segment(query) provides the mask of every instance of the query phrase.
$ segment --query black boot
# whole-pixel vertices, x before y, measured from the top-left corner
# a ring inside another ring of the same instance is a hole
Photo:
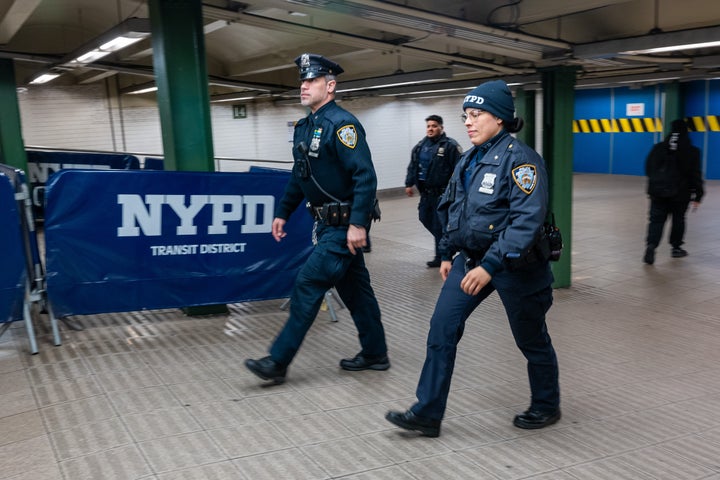
[[[287,367],[279,364],[273,360],[269,355],[265,357],[257,360],[253,359],[247,359],[245,362],[246,367],[253,373],[264,380],[271,380],[276,384],[280,384],[284,383],[287,371]]]
[[[390,422],[397,426],[406,430],[416,431],[427,437],[438,437],[440,434],[440,429],[441,421],[437,420],[427,419],[416,416],[410,409],[405,412],[393,411],[387,412],[385,418]]]
[[[513,423],[516,427],[526,429],[539,429],[556,423],[561,417],[561,413],[559,409],[547,412],[541,411],[527,410],[521,414],[515,416]]]

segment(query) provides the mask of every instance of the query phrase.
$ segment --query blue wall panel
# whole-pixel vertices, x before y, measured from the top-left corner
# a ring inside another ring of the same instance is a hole
[[[610,173],[610,134],[601,133],[597,134],[584,134],[580,133],[574,135],[573,154],[573,168],[574,172],[585,173]]]
[[[644,165],[646,157],[652,147],[660,138],[653,133],[647,132],[614,133],[612,152],[611,173],[627,175],[644,175]],[[613,91],[614,99],[613,109],[615,118],[631,119],[636,118],[655,118],[659,116],[655,106],[657,93],[655,88],[634,89],[626,88],[618,88]],[[643,115],[637,116],[628,115],[628,104],[641,104],[645,107]]]
[[[706,110],[706,81],[696,81],[683,85],[684,99],[684,110],[685,116],[705,116],[708,112]]]
[[[610,173],[610,156],[611,134],[601,133],[574,133],[573,138],[573,168],[574,172],[591,173]],[[601,89],[597,90],[578,90],[575,94],[574,119],[587,119],[611,118],[611,89]]]
[[[707,148],[703,153],[705,161],[707,179],[720,179],[720,131],[711,131],[707,133]],[[708,114],[718,117],[718,121],[720,121],[720,80],[714,80],[709,82],[708,89]]]
[[[629,175],[645,175],[644,167],[646,158],[651,149],[654,144],[654,135],[651,133],[619,133],[614,135],[613,151],[612,156],[613,160],[610,173],[614,174]]]

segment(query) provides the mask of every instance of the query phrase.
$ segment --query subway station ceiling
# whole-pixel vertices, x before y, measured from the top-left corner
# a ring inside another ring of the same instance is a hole
[[[297,95],[298,81],[294,58],[305,51],[327,55],[345,68],[340,85],[342,95],[418,95],[422,92],[467,88],[489,78],[502,78],[515,84],[538,85],[541,70],[561,66],[575,67],[578,87],[591,87],[642,84],[720,78],[720,0],[245,0],[206,0],[202,2],[205,50],[211,99],[217,101],[239,97],[284,99]],[[0,0],[0,58],[13,58],[18,87],[25,86],[41,73],[60,73],[47,84],[64,85],[110,82],[122,92],[129,92],[154,83],[148,0]],[[139,41],[97,60],[72,61],[86,46],[107,41],[110,30],[118,28],[139,31]],[[680,46],[677,50],[659,51],[653,49]],[[701,44],[716,41],[715,47]]]

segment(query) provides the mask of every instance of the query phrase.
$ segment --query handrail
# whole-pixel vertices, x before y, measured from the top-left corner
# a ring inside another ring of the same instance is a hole
[[[141,157],[154,157],[163,158],[163,154],[136,152],[126,152],[110,151],[86,149],[60,148],[41,146],[34,146],[28,145],[24,148],[28,150],[51,151],[77,153],[87,153],[110,154],[131,155]],[[231,157],[215,156],[214,159],[217,167],[217,161],[221,160],[226,161],[232,161],[258,163],[264,163],[288,165],[293,163],[292,160],[272,160],[235,158]]]

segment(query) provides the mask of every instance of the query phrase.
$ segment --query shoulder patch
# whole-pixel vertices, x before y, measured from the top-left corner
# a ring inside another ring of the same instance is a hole
[[[336,133],[341,143],[350,148],[354,149],[357,143],[357,133],[354,125],[346,125],[339,128]]]
[[[529,194],[534,190],[537,182],[537,177],[536,166],[528,164],[524,164],[512,169],[513,179],[517,185],[524,193]]]

